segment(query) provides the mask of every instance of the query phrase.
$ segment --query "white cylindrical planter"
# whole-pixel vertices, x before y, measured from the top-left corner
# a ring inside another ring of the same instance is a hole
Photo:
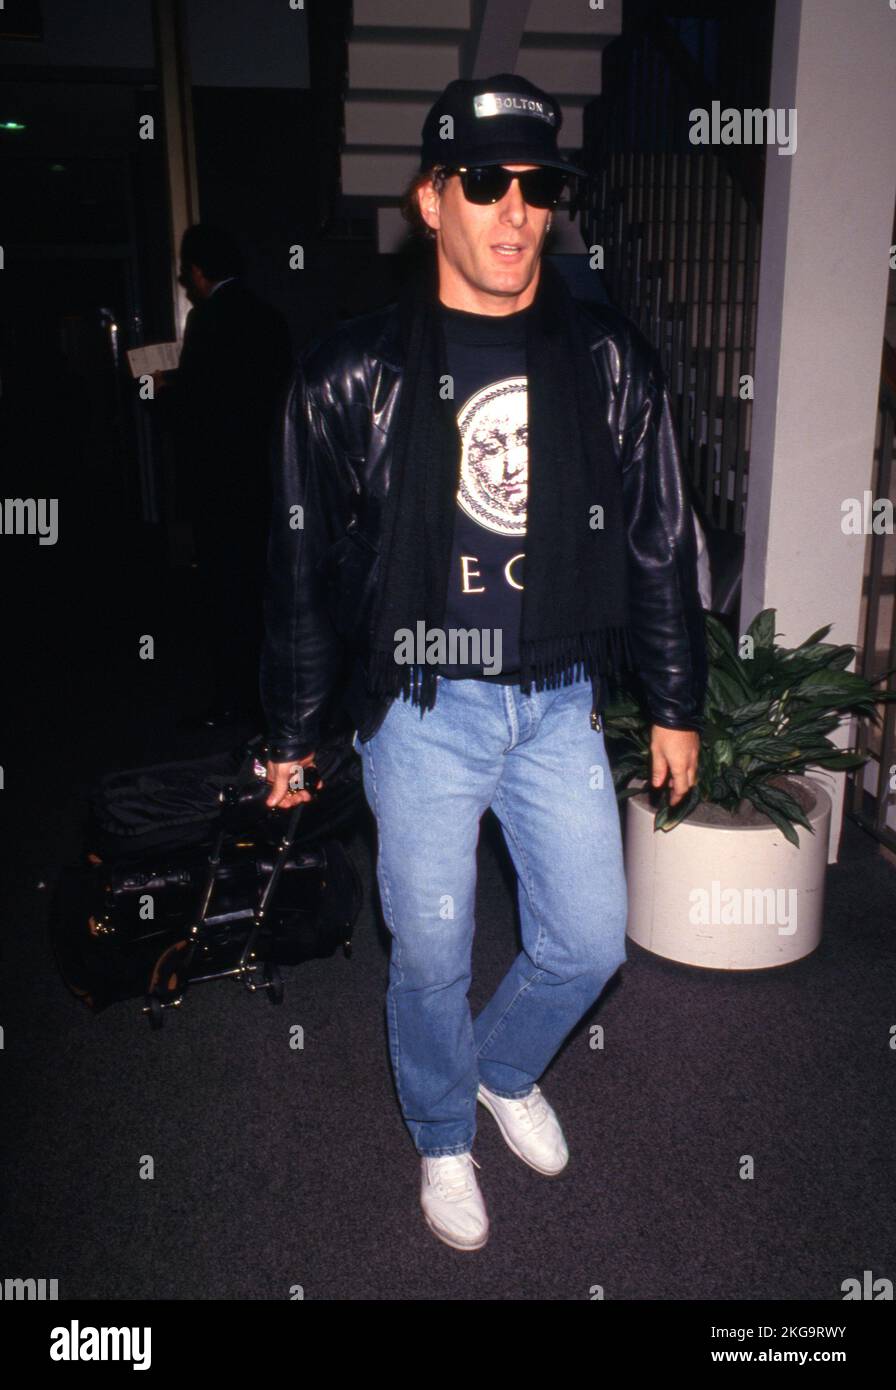
[[[812,952],[820,941],[832,801],[823,787],[812,778],[792,774],[774,780],[776,785],[796,796],[814,830],[814,835],[797,825],[800,847],[793,846],[769,820],[753,811],[738,817],[706,803],[668,832],[654,830],[655,807],[642,792],[626,801],[625,857],[629,907],[627,933],[639,946],[671,960],[707,968],[741,970],[768,968],[793,962]]]

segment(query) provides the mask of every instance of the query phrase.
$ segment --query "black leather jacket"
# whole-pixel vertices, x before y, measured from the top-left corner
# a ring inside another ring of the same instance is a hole
[[[363,743],[377,731],[392,701],[367,694],[364,661],[376,579],[382,505],[389,484],[394,416],[404,371],[395,304],[349,321],[302,353],[287,393],[273,453],[273,516],[270,536],[261,693],[268,726],[268,754],[275,762],[299,759],[316,750],[323,737],[346,721]],[[701,730],[706,680],[706,653],[702,609],[697,589],[696,538],[667,391],[657,354],[635,325],[617,311],[600,304],[576,301],[600,383],[621,469],[629,555],[631,645],[653,722],[666,727]],[[595,681],[591,725],[600,728],[601,682]]]

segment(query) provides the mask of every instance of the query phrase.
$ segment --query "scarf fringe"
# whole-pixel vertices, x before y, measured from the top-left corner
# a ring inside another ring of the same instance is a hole
[[[520,689],[530,695],[533,683],[537,691],[572,684],[584,674],[593,680],[609,675],[619,677],[624,668],[633,666],[628,624],[620,624],[583,634],[520,644]],[[433,666],[395,662],[393,651],[378,650],[369,654],[367,688],[371,695],[381,697],[401,697],[424,710],[435,707],[437,688],[437,669]]]
[[[533,682],[537,690],[571,684],[580,677],[580,667],[584,665],[584,672],[593,679],[608,675],[619,676],[623,668],[632,662],[628,624],[620,624],[569,637],[564,637],[535,642],[520,641],[521,672],[520,684],[525,694],[530,693]]]
[[[434,707],[437,687],[435,667],[396,662],[393,651],[380,651],[372,652],[369,658],[367,683],[369,693],[376,696],[397,698],[399,695],[424,709]]]

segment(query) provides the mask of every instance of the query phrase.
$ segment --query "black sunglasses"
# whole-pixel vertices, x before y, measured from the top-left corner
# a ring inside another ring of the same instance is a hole
[[[522,196],[528,205],[542,209],[555,208],[563,193],[569,176],[564,170],[546,166],[541,166],[522,172],[515,172],[500,165],[450,166],[445,169],[445,174],[459,174],[465,198],[471,203],[482,206],[496,203],[506,195],[514,179],[518,179]]]

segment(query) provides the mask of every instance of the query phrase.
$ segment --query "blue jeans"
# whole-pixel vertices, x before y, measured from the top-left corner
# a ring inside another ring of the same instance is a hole
[[[627,897],[618,810],[602,732],[591,728],[592,687],[589,679],[525,695],[518,686],[439,677],[434,708],[424,711],[398,696],[372,739],[353,742],[362,759],[365,795],[378,823],[377,877],[384,916],[392,941],[386,1007],[391,1058],[401,1110],[417,1151],[430,1157],[470,1151],[476,1131],[476,1098],[479,1080],[502,1097],[527,1095],[567,1036],[626,958]],[[479,821],[490,806],[500,823],[517,873],[523,947],[490,1000],[473,1021],[469,1004]]]

